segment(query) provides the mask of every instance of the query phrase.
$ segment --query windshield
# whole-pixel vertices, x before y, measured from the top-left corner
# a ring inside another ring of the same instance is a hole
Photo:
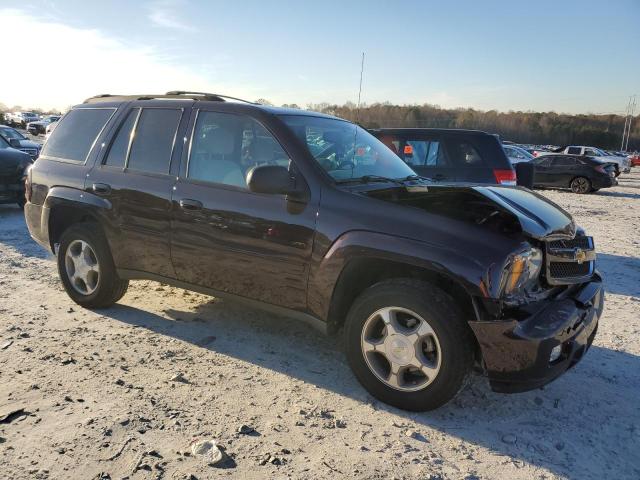
[[[307,147],[309,151],[324,170],[335,180],[357,179],[368,176],[378,176],[396,179],[402,179],[417,174],[387,147],[364,129],[352,123],[336,119],[302,115],[282,115],[281,118]]]
[[[6,139],[16,139],[23,140],[27,137],[25,137],[17,131],[11,128],[0,128],[0,135],[1,135]]]

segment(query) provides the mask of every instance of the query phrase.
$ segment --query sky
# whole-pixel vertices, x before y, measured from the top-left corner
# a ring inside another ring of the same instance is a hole
[[[484,110],[554,111],[572,113],[624,113],[630,94],[640,94],[640,0],[433,1],[279,0],[204,1],[192,0],[105,1],[65,0],[0,0],[0,31],[4,53],[0,66],[0,104],[63,109],[98,93],[160,93],[175,89],[214,92],[253,100],[264,98],[275,104],[341,103],[357,102],[362,52],[366,52],[361,98],[364,103],[435,104],[444,108],[469,107]]]

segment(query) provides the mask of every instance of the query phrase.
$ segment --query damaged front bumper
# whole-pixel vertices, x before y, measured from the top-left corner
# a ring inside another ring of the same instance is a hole
[[[481,349],[483,363],[493,391],[508,393],[521,392],[541,387],[558,377],[577,363],[592,344],[604,306],[604,292],[601,277],[596,273],[589,282],[576,286],[554,299],[545,301],[544,306],[526,318],[500,321],[480,321],[470,322]]]

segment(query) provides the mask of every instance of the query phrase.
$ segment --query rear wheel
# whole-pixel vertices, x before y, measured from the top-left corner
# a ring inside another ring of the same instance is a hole
[[[57,260],[59,275],[66,291],[73,301],[87,308],[107,308],[116,302],[125,294],[128,287],[128,281],[119,278],[106,240],[95,223],[81,223],[73,226],[66,230],[61,237]]]
[[[445,292],[425,282],[398,279],[380,283],[369,288],[356,299],[348,315],[345,328],[347,355],[350,365],[361,384],[375,397],[386,403],[406,410],[421,411],[435,409],[451,400],[461,388],[471,369],[474,349],[472,334],[456,304]]]
[[[571,181],[570,186],[572,192],[579,194],[585,194],[591,192],[592,187],[591,183],[589,179],[584,177],[576,177]]]

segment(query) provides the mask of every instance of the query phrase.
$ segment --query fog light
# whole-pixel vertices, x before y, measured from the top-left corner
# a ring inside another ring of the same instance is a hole
[[[562,345],[557,345],[557,346],[553,348],[550,354],[549,362],[551,363],[557,360],[560,356],[562,352]]]

